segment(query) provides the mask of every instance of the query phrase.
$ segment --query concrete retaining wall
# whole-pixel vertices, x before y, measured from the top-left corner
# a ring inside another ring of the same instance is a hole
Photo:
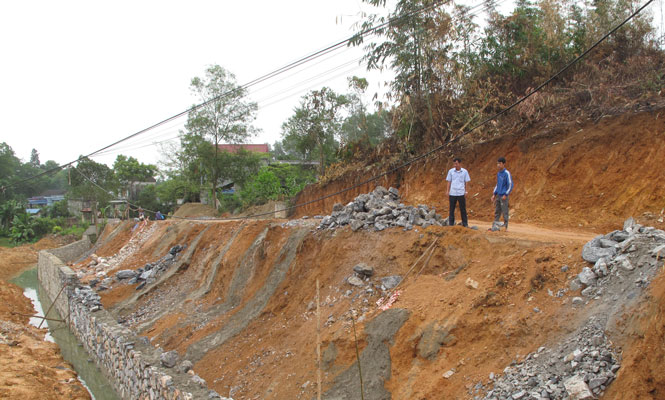
[[[124,399],[176,400],[199,399],[209,399],[208,389],[195,381],[188,374],[162,367],[159,361],[160,353],[144,338],[139,338],[126,328],[118,324],[111,314],[105,310],[90,311],[89,307],[77,293],[80,283],[76,275],[55,253],[71,260],[78,258],[90,248],[90,241],[86,239],[64,248],[39,252],[38,274],[40,283],[61,315],[68,320],[69,328],[83,345],[90,356],[105,374],[120,396]]]

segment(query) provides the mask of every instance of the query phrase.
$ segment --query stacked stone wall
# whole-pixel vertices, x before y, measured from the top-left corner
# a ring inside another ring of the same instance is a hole
[[[82,240],[88,244],[78,242],[66,250],[58,249],[39,252],[38,272],[40,283],[62,317],[66,319],[72,332],[84,347],[90,356],[105,374],[122,399],[178,400],[210,398],[207,388],[188,374],[174,370],[168,370],[160,365],[159,358],[160,352],[156,349],[144,338],[139,338],[126,328],[120,326],[109,312],[89,303],[82,294],[80,283],[74,272],[59,258],[55,254],[64,254],[65,258],[76,259],[89,249],[90,241]]]

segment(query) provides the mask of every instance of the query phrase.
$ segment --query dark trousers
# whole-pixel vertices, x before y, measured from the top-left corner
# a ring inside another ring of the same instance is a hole
[[[459,206],[461,215],[462,223],[464,227],[468,227],[468,223],[467,216],[465,196],[464,195],[460,196],[455,196],[449,195],[449,217],[448,221],[451,226],[455,224],[455,218],[454,214],[455,214],[456,203],[459,203]]]

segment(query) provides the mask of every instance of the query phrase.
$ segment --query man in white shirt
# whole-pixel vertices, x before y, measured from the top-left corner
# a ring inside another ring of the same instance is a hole
[[[465,196],[468,192],[468,182],[470,182],[470,178],[467,170],[461,167],[461,159],[457,157],[453,161],[453,167],[448,172],[446,180],[447,180],[447,193],[449,197],[449,214],[448,223],[452,226],[455,222],[455,209],[457,202],[459,204],[462,222],[463,227],[468,227]]]

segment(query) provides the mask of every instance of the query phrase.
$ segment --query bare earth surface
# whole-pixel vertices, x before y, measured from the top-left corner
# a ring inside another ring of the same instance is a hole
[[[39,329],[29,324],[29,316],[35,313],[31,301],[24,296],[21,288],[7,281],[37,263],[37,251],[67,244],[67,240],[46,238],[35,244],[25,245],[13,248],[0,248],[0,399],[91,399],[88,391],[82,386],[70,364],[63,359],[59,349],[55,343],[44,341],[45,329]]]
[[[356,336],[366,384],[377,399],[470,399],[477,384],[490,385],[489,374],[498,374],[542,346],[550,348],[576,330],[602,300],[591,299],[577,308],[572,301],[581,291],[570,289],[570,282],[589,264],[580,257],[583,245],[594,236],[622,229],[624,219],[634,216],[639,224],[664,229],[665,119],[648,113],[599,120],[596,124],[542,128],[530,138],[511,137],[460,150],[473,184],[468,206],[473,229],[433,226],[406,231],[394,227],[383,231],[317,230],[314,215],[329,215],[335,202],[346,204],[357,195],[371,191],[374,185],[306,207],[295,215],[310,217],[298,220],[202,221],[169,220],[149,223],[143,230],[132,231],[132,222],[109,227],[94,252],[103,259],[108,277],[123,269],[136,269],[159,262],[174,245],[186,245],[174,262],[141,290],[136,285],[117,281],[100,293],[105,307],[127,326],[166,350],[176,350],[216,392],[234,399],[311,399],[316,397],[316,281],[320,282],[323,399],[344,392],[347,399],[356,398]],[[611,317],[616,323],[608,333],[622,366],[603,397],[609,399],[665,399],[665,345],[665,278],[660,271],[633,301]],[[435,206],[440,214],[448,214],[442,172],[451,167],[446,157],[438,157],[377,183],[398,188],[404,204]],[[493,211],[489,199],[494,184],[496,156],[505,155],[517,187],[511,201],[510,231],[488,232]],[[346,280],[361,261],[375,268],[371,283],[392,275],[406,276],[391,308],[385,313],[376,306],[381,293],[351,286]],[[306,202],[337,191],[368,177],[355,171],[330,184],[308,187],[296,202]],[[87,260],[73,267],[89,281],[102,267]],[[180,208],[181,217],[206,215],[198,206]],[[355,336],[350,315],[357,317]]]

